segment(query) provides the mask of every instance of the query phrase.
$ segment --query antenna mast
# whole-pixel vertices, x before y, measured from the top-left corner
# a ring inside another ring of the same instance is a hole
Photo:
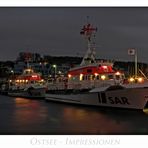
[[[95,44],[94,46],[95,42],[94,42],[96,31],[97,33],[97,28],[94,28],[92,24],[90,24],[88,18],[89,20],[89,16],[87,16],[87,24],[83,26],[83,28],[81,30],[80,34],[83,35],[87,42],[87,51],[80,65],[86,65],[97,62],[95,60]]]

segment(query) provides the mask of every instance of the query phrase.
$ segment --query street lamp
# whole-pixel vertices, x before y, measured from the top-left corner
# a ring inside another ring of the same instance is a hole
[[[14,75],[14,70],[12,70],[10,71],[11,75]]]
[[[14,73],[13,69],[12,71],[11,69],[11,73]]]
[[[57,65],[53,65],[54,69],[55,69],[54,73],[54,77],[56,77],[56,71]]]

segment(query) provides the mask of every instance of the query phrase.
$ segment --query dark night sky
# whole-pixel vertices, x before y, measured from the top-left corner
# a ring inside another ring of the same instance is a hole
[[[127,48],[134,48],[138,49],[138,56],[140,62],[148,62],[148,8],[98,8],[51,8],[53,7],[45,8],[2,8],[1,6],[0,11],[0,60],[14,60],[17,56],[18,53],[22,51],[37,52],[41,54],[57,55],[63,55],[77,56],[79,53],[82,57],[86,50],[85,41],[79,33],[84,23],[86,23],[86,16],[90,15],[90,22],[92,22],[94,26],[97,26],[98,30],[96,37],[97,37],[96,41],[97,47],[96,52],[98,58],[102,58],[120,60],[131,60],[134,58],[127,55]]]

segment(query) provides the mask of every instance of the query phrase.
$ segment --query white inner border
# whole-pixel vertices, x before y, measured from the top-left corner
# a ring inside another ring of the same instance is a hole
[[[132,148],[147,147],[148,143],[147,136],[145,135],[140,135],[142,136],[136,135],[131,136],[127,135],[123,136],[124,135],[118,135],[120,136],[114,135],[104,135],[100,136],[94,135],[52,135],[54,136],[48,135],[20,135],[17,136],[0,136],[0,147],[5,148],[9,148],[13,147],[18,148],[89,148]]]
[[[45,6],[43,7],[52,6],[74,6],[95,6],[93,7],[102,6],[132,6],[140,6],[144,7],[148,6],[148,0],[0,0],[0,6]]]
[[[35,135],[22,135],[18,136],[10,135],[0,135],[0,147],[5,148],[13,147],[18,148],[42,148],[46,147],[47,148],[52,147],[57,148],[66,147],[71,148],[71,147],[75,148],[75,147],[79,148],[83,147],[88,148],[86,147],[95,148],[103,148],[101,147],[108,148],[116,148],[114,147],[120,148],[131,147],[138,148],[142,146],[144,147],[148,145],[148,136],[146,135],[142,135],[124,136],[120,135],[118,136],[104,135],[100,136],[96,135],[88,135],[90,136],[78,135],[80,136],[74,135],[76,136],[70,135],[72,136],[66,135],[62,136],[56,135],[45,136],[39,135],[41,136]],[[47,7],[54,6],[59,7],[70,6],[74,7],[81,6],[85,7],[86,6],[94,6],[92,7],[105,6],[117,6],[115,7],[122,6],[131,6],[133,7],[138,6],[147,7],[148,5],[148,0],[0,0],[0,5],[1,7],[6,6],[11,6],[9,7],[16,6],[14,7],[23,6],[34,6]],[[91,139],[89,140],[96,139],[100,139],[100,144],[94,145],[93,144],[87,145],[74,144],[74,143],[70,145],[65,145],[66,139],[67,138],[69,138],[74,141],[78,139],[82,140],[86,140]],[[107,140],[110,139],[115,139],[120,140],[120,144],[115,146],[115,145],[110,144],[106,145],[101,143],[102,142]],[[34,141],[32,142],[36,142],[35,140],[37,139],[37,141],[36,145],[31,144],[32,138]],[[53,145],[53,140],[57,141],[57,145]]]

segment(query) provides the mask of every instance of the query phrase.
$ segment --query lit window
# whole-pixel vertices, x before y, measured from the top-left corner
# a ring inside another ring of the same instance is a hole
[[[129,80],[130,82],[134,82],[135,80],[135,79],[131,77]]]
[[[80,74],[80,81],[84,80],[83,79],[83,74]]]
[[[141,83],[145,80],[141,77],[139,77],[138,80],[139,83]]]
[[[102,80],[105,80],[106,78],[105,74],[104,76],[103,74],[101,77]]]

